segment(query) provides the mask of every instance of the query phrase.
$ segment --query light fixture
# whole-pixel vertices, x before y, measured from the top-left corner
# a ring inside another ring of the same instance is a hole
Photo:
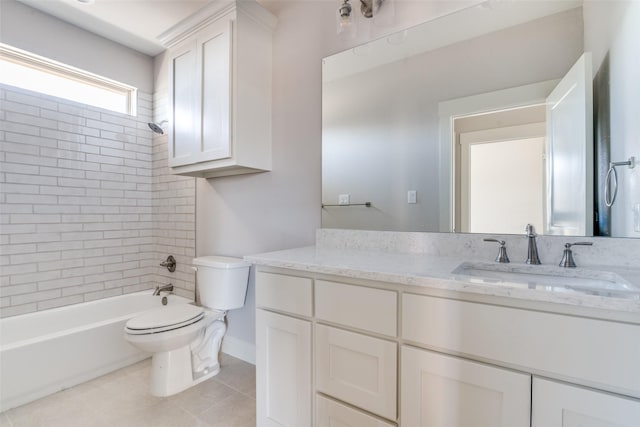
[[[348,0],[343,0],[337,11],[337,31],[338,35],[346,39],[349,39],[354,37],[356,33],[356,25],[354,17],[352,13],[352,7]]]
[[[338,34],[344,37],[351,38],[356,34],[356,21],[352,12],[353,10],[350,0],[341,0],[337,12],[337,20],[338,26],[337,30]],[[389,0],[360,0],[360,11],[365,18],[375,18],[378,14],[384,2]]]
[[[361,4],[361,13],[367,18],[371,18],[377,13],[381,6],[384,0],[360,0]]]

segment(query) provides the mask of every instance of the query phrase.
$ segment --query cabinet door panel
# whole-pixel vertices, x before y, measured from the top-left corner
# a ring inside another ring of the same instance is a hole
[[[395,427],[395,424],[388,423],[365,413],[349,407],[340,403],[318,395],[316,399],[316,423],[315,427]]]
[[[196,45],[194,41],[185,43],[171,50],[170,65],[170,96],[171,116],[169,127],[169,153],[168,162],[170,166],[175,166],[190,163],[199,151],[199,144],[196,135],[196,128],[194,110],[196,103],[197,80],[196,73]]]
[[[532,427],[636,427],[640,425],[640,400],[622,397],[574,386],[554,382],[534,377],[533,384],[533,400]]]
[[[401,397],[401,419],[403,425],[415,427],[529,427],[530,411],[530,376],[428,351],[402,346]]]
[[[311,418],[311,326],[309,322],[256,309],[256,355],[257,427],[297,427],[309,425]]]
[[[198,37],[199,67],[202,77],[201,99],[200,103],[201,107],[201,150],[199,161],[207,161],[231,157],[230,134],[231,100],[231,53],[232,29],[233,21],[229,19],[214,23]]]
[[[317,390],[386,418],[395,420],[397,415],[396,399],[397,377],[397,347],[396,343],[317,324],[316,329],[316,383]]]

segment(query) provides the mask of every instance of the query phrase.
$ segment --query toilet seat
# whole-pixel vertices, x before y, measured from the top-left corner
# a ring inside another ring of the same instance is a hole
[[[205,317],[205,312],[203,308],[188,304],[176,304],[161,307],[149,310],[129,320],[125,327],[126,334],[135,335],[147,335],[170,331],[198,323]]]

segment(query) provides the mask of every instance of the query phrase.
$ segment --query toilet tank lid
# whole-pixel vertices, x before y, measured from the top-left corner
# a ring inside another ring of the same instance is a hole
[[[203,266],[224,269],[246,268],[251,266],[251,263],[239,258],[219,256],[205,256],[192,259],[195,266]]]

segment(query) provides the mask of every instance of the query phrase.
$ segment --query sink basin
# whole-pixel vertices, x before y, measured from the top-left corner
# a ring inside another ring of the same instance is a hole
[[[640,299],[640,287],[633,285],[615,272],[581,269],[569,269],[552,266],[544,266],[520,264],[506,264],[471,262],[463,262],[452,271],[454,279],[477,283],[508,286],[559,292],[580,292],[595,295],[631,299]]]

